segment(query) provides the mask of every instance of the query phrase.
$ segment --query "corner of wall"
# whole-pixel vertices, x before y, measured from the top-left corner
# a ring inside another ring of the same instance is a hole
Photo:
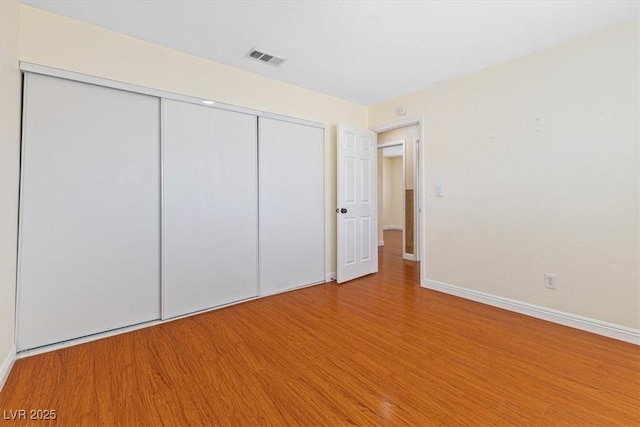
[[[14,363],[16,359],[16,348],[17,347],[13,346],[5,358],[0,366],[0,392],[2,391],[10,373]]]
[[[19,67],[20,15],[20,2],[16,0],[0,1],[0,91],[2,95],[0,99],[0,246],[0,362],[0,390],[12,367],[16,352],[15,346],[16,276],[18,209],[19,175],[21,124],[21,102],[22,82]]]

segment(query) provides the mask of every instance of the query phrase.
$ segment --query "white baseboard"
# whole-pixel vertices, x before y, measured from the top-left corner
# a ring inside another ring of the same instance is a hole
[[[16,354],[16,348],[13,349],[13,359],[19,359],[58,350],[64,348],[94,341],[141,329],[155,326],[185,318],[236,305],[274,295],[326,283],[324,280],[287,289],[280,290],[270,293],[263,294],[237,301],[170,318],[154,320],[86,336],[72,339],[66,341],[55,343],[32,349],[23,350]],[[335,277],[335,273],[328,273],[327,277],[331,276]],[[2,369],[5,369],[3,364]]]
[[[385,231],[390,230],[396,230],[401,231],[403,230],[403,226],[393,225],[386,225],[388,226],[383,226],[383,230]]]
[[[156,326],[171,322],[185,318],[198,315],[236,305],[261,298],[263,296],[256,296],[221,305],[169,318],[165,318],[154,320],[97,333],[90,335],[72,339],[18,352],[15,358],[20,359],[50,352],[73,346],[91,342],[142,329]],[[287,292],[285,291],[279,291],[275,293]],[[320,282],[315,284],[324,283]]]
[[[17,359],[25,358],[54,351],[73,346],[87,343],[134,331],[158,325],[176,320],[187,316],[183,316],[164,320],[154,320],[138,324],[115,329],[69,340],[20,351],[16,356]],[[199,312],[195,314],[201,314]],[[194,313],[188,314],[193,315]]]
[[[384,240],[379,240],[378,242],[378,246],[384,246]]]
[[[415,254],[403,253],[403,259],[411,261],[417,261],[416,255]]]
[[[431,280],[425,279],[422,284],[423,287],[489,305],[574,328],[634,344],[640,346],[640,330],[635,329],[552,309],[518,301],[490,294]]]
[[[13,366],[16,359],[16,349],[14,345],[5,359],[0,366],[0,393],[4,386]]]
[[[326,281],[317,281],[319,282],[314,282],[288,288],[277,290],[273,292],[259,294],[256,298],[252,298],[253,300],[276,295],[306,288],[319,285],[326,283]],[[249,300],[244,300],[247,301]]]
[[[337,280],[336,279],[336,272],[329,272],[331,273],[326,273],[325,278],[325,282],[329,282]]]

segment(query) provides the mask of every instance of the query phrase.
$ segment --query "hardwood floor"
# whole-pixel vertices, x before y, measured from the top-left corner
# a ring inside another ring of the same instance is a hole
[[[639,347],[420,288],[416,263],[401,260],[399,232],[385,232],[385,244],[380,253],[380,273],[342,285],[330,283],[261,299],[149,328],[16,361],[0,399],[3,425],[126,426],[184,425],[321,425],[504,426],[640,426],[640,352]],[[56,409],[57,421],[12,421],[4,419],[17,409]]]

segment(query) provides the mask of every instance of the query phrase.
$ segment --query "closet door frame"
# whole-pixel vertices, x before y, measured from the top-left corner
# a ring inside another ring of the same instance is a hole
[[[326,254],[328,231],[326,224],[327,189],[326,158],[326,131],[324,123],[287,116],[216,101],[210,99],[188,96],[176,93],[89,75],[28,62],[20,61],[20,71],[24,74],[28,73],[48,76],[145,95],[156,97],[161,105],[163,99],[175,100],[223,110],[228,110],[277,120],[314,127],[323,130],[324,138],[324,154],[322,158],[324,177],[325,192],[323,202],[324,233],[323,258],[325,281],[329,281],[331,273],[327,273]],[[101,332],[59,343],[55,343],[34,349],[19,351],[24,355],[34,355],[73,345],[87,342],[150,326],[161,324],[168,321],[190,316],[196,313],[191,313],[169,319],[160,319],[107,331]],[[164,302],[164,288],[162,284],[162,272],[163,266],[161,261],[160,268],[160,292],[161,314]],[[163,202],[163,170],[161,161],[159,182],[161,207]],[[197,313],[205,312],[247,301],[242,300],[204,310]],[[262,293],[260,281],[259,260],[258,258],[258,294],[255,298],[266,296]],[[163,234],[161,230],[160,235],[160,257],[162,257]],[[20,178],[20,185],[22,186],[24,169],[21,165]],[[160,139],[160,157],[163,160],[163,146]],[[22,218],[22,202],[20,202],[18,218]],[[162,119],[160,118],[160,138],[162,140]],[[160,221],[162,227],[163,213],[160,207]],[[25,124],[23,120],[22,129],[22,134],[25,135]],[[17,282],[20,283],[19,268]],[[258,229],[258,240],[260,237],[260,229]],[[16,321],[16,330],[19,326]],[[17,291],[19,299],[19,288]]]
[[[20,64],[20,70],[24,73],[29,72],[35,74],[39,74],[102,86],[140,94],[154,96],[161,99],[168,99],[201,105],[211,108],[229,110],[248,114],[263,117],[325,129],[325,125],[322,123],[264,111],[235,105],[204,98],[195,97],[118,81],[60,69],[42,65],[21,61]]]

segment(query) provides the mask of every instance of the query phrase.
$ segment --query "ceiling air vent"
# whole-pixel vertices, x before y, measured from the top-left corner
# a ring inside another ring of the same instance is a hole
[[[287,60],[277,57],[277,56],[261,51],[252,48],[246,55],[246,57],[254,59],[261,62],[269,64],[275,66],[279,66]]]

